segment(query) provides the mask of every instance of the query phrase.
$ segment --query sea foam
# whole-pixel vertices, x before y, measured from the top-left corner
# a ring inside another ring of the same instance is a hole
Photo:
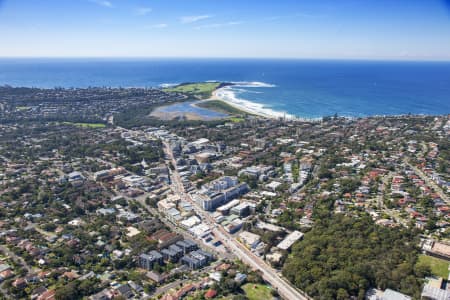
[[[163,84],[159,84],[159,87],[163,88],[167,88],[174,87],[180,85],[180,83],[161,83]]]
[[[231,86],[227,86],[220,89],[215,92],[215,96],[220,99],[242,110],[259,115],[270,118],[280,118],[295,119],[296,117],[290,114],[284,112],[276,111],[265,105],[238,97],[238,94],[244,93],[249,91],[241,88],[249,87],[258,88],[270,88],[276,86],[271,84],[260,82],[231,82],[234,84]]]
[[[240,81],[236,82],[231,82],[233,85],[241,87],[264,87],[269,88],[276,87],[276,85],[263,82],[254,81],[252,82],[243,81]]]

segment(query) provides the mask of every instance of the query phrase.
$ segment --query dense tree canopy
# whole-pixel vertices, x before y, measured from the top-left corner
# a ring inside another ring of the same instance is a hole
[[[326,219],[318,220],[312,230],[306,234],[303,241],[295,245],[284,267],[283,272],[286,277],[298,287],[304,290],[311,296],[318,299],[346,299],[350,296],[356,296],[362,300],[365,293],[370,287],[377,287],[382,289],[391,288],[416,297],[420,295],[421,279],[430,271],[426,268],[416,266],[418,254],[417,243],[412,232],[401,228],[391,229],[375,225],[369,217],[352,218],[341,215],[335,215]]]

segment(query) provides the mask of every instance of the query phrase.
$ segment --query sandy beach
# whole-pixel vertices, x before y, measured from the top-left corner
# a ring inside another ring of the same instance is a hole
[[[278,112],[271,109],[265,107],[261,104],[252,102],[247,100],[237,98],[234,92],[230,86],[228,86],[215,90],[209,100],[219,100],[224,102],[235,108],[245,112],[249,114],[260,116],[266,118],[276,119],[280,118],[295,119],[295,116],[282,112]],[[249,85],[249,82],[244,84]],[[234,86],[240,86],[239,84]]]
[[[169,120],[182,117],[189,120],[196,120],[200,119],[207,120],[211,120],[225,118],[231,114],[212,107],[208,108],[202,107],[198,104],[209,101],[221,101],[237,110],[247,114],[270,119],[276,119],[283,118],[289,120],[294,120],[298,119],[294,115],[281,111],[276,111],[262,104],[244,99],[239,97],[239,92],[244,88],[250,87],[253,88],[269,88],[275,86],[261,82],[232,82],[232,85],[228,85],[213,91],[208,99],[202,100],[198,100],[194,102],[174,104],[157,108],[150,114],[153,116],[165,120]],[[214,116],[214,113],[223,113],[226,115]],[[212,117],[208,115],[212,113]]]

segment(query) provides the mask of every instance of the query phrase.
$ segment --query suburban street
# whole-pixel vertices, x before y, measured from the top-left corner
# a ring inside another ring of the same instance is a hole
[[[0,251],[7,255],[15,262],[23,266],[27,271],[29,274],[32,270],[32,269],[26,262],[22,257],[18,256],[13,252],[9,250],[6,246],[2,245],[0,245]],[[7,290],[4,287],[4,283],[6,282],[2,282],[0,285],[0,293],[9,299],[9,295]]]
[[[0,251],[1,251],[7,255],[17,263],[23,266],[27,271],[27,272],[31,272],[32,270],[31,268],[23,258],[17,255],[13,252],[9,250],[6,246],[2,245],[0,245]]]
[[[450,199],[439,186],[418,168],[409,163],[409,161],[405,160],[405,162],[421,179],[428,185],[432,187],[442,200],[448,204],[450,204]]]
[[[259,257],[254,254],[245,247],[219,226],[217,226],[211,217],[185,192],[180,176],[175,168],[172,173],[172,180],[174,184],[174,191],[183,199],[190,202],[196,212],[211,229],[216,238],[218,238],[225,246],[230,248],[233,253],[245,263],[254,269],[260,271],[264,279],[272,285],[284,299],[311,299],[304,293],[296,289],[284,279],[280,277],[279,273],[267,264]],[[176,167],[176,162],[168,142],[164,142],[164,146],[165,152],[172,164]]]

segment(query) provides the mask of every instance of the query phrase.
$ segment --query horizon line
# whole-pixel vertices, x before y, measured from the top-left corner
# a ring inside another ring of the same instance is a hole
[[[65,59],[72,60],[84,60],[82,59],[90,60],[160,60],[158,59],[171,60],[189,59],[196,60],[281,60],[292,60],[315,61],[362,61],[371,62],[369,61],[378,62],[450,62],[450,58],[396,58],[392,57],[386,58],[373,58],[355,57],[351,58],[343,57],[272,57],[269,56],[265,57],[249,57],[245,56],[241,57],[223,56],[208,56],[204,57],[200,56],[0,56],[0,60],[12,60],[14,59],[19,60],[36,59],[61,60]]]

